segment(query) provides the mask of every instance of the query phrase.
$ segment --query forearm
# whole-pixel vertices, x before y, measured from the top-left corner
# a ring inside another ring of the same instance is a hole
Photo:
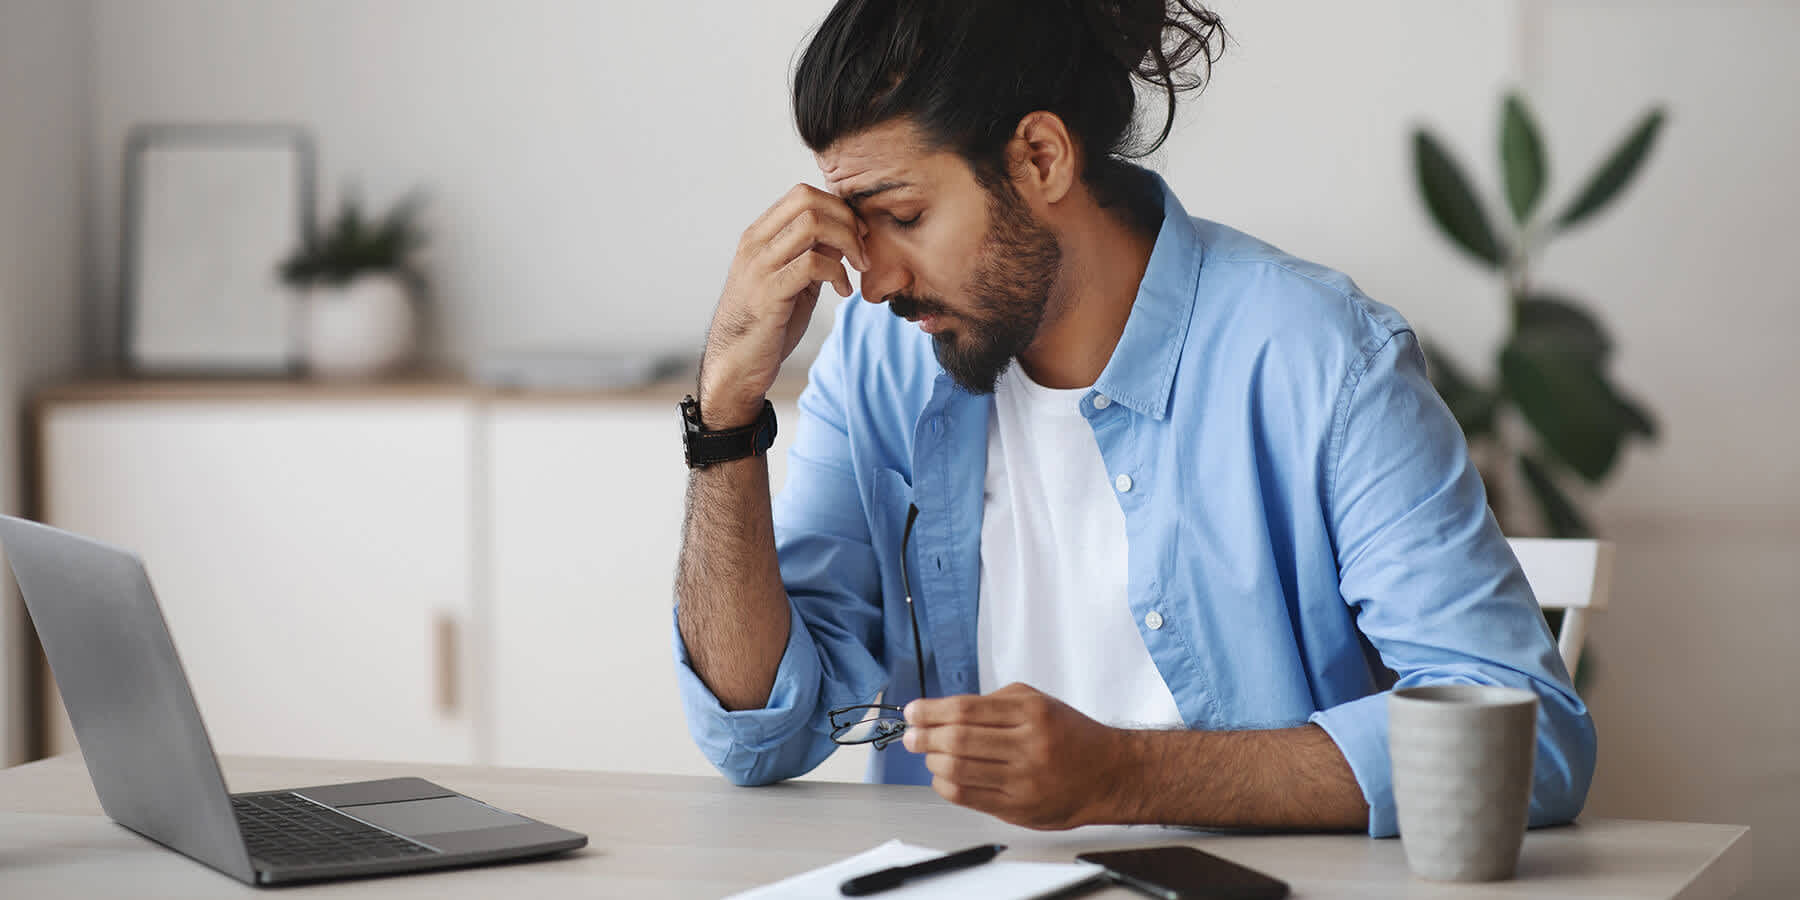
[[[767,459],[754,456],[706,467],[690,474],[682,547],[676,579],[677,625],[691,668],[727,711],[762,709],[768,703],[788,640],[791,615],[775,549]],[[856,214],[842,199],[806,185],[797,185],[742,234],[708,333],[697,387],[701,428],[716,431],[749,425],[764,408],[765,395],[807,328],[824,284],[830,282],[842,297],[853,294],[844,261],[868,268]]]
[[[1311,724],[1291,729],[1231,732],[1130,730],[1118,732],[1120,770],[1112,808],[1103,812],[1104,819],[1118,823],[1313,830],[1366,829],[1369,810],[1350,767],[1327,732]]]
[[[758,709],[766,706],[788,638],[790,615],[774,543],[767,457],[754,456],[697,469],[690,474],[682,546],[677,571],[678,626],[693,669],[726,710]]]

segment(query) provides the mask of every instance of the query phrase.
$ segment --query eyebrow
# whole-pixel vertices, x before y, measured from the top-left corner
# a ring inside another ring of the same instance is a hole
[[[845,198],[845,202],[855,210],[864,201],[874,196],[888,191],[911,186],[909,182],[897,181],[883,181],[871,187],[854,192]]]

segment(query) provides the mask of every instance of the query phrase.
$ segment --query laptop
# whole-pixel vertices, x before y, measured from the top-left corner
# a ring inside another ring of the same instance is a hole
[[[248,884],[275,884],[416,871],[549,855],[586,846],[586,836],[508,812],[419,778],[396,778],[277,791],[228,794],[207,732],[141,560],[128,551],[22,519],[0,516],[0,537],[65,704],[101,806],[114,822]]]

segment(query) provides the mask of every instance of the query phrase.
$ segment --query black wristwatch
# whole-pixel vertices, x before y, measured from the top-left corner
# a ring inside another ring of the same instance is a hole
[[[773,443],[778,430],[773,404],[766,399],[760,415],[749,425],[724,430],[706,430],[702,424],[699,403],[693,395],[687,395],[680,404],[685,461],[689,469],[700,469],[712,464],[730,461],[754,455],[764,455]]]

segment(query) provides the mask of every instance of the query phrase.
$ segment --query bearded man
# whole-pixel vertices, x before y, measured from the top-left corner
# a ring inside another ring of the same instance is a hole
[[[1218,17],[1188,0],[840,0],[811,39],[794,74],[794,117],[826,187],[796,186],[744,231],[707,337],[697,395],[682,404],[691,476],[676,592],[675,653],[690,730],[707,757],[734,783],[763,784],[808,772],[842,743],[873,741],[872,781],[930,784],[947,799],[1031,827],[1148,823],[1396,832],[1384,690],[1441,681],[1524,687],[1540,697],[1531,823],[1567,822],[1581,810],[1595,763],[1595,733],[1515,558],[1495,522],[1455,421],[1432,389],[1413,329],[1341,274],[1189,213],[1163,179],[1130,163],[1166,139],[1179,92],[1202,85],[1225,39]],[[843,304],[801,396],[785,490],[772,502],[765,456],[775,427],[766,394],[805,330],[824,283],[851,296],[850,266],[861,273],[861,300]],[[1161,114],[1160,130],[1140,125],[1140,85]]]

